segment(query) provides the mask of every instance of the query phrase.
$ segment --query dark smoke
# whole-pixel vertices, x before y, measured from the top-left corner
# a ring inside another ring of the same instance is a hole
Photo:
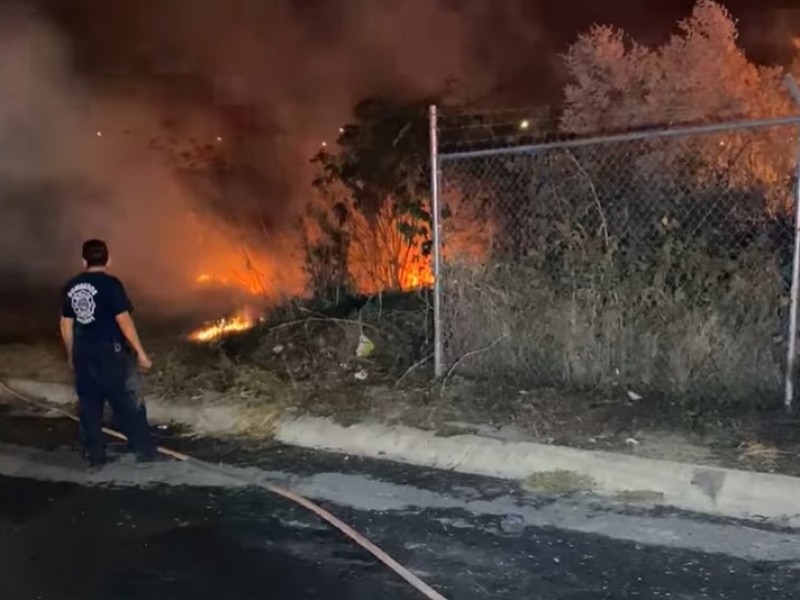
[[[203,260],[228,245],[227,253],[237,254],[232,233],[202,225],[209,199],[175,175],[175,164],[151,146],[154,139],[209,144],[221,137],[222,150],[253,174],[245,195],[269,217],[268,255],[278,258],[286,289],[296,288],[300,263],[284,240],[295,210],[308,194],[312,172],[308,160],[325,140],[332,140],[354,104],[366,96],[405,98],[434,95],[450,88],[494,106],[556,103],[562,84],[557,56],[576,35],[595,21],[615,23],[650,41],[662,40],[692,5],[692,1],[621,0],[606,4],[591,0],[282,0],[42,0],[27,4],[6,2],[0,17],[0,267],[4,285],[36,285],[57,280],[78,266],[78,244],[84,236],[109,238],[119,271],[161,302],[185,303],[186,277],[203,269]],[[777,26],[770,16],[748,20],[749,6],[765,7],[765,3],[729,2],[742,23],[743,37],[765,60],[781,54],[763,32]],[[800,19],[783,17],[781,49]]]
[[[49,282],[53,285],[80,266],[80,240],[93,236],[108,238],[121,270],[129,272],[135,279],[148,282],[147,293],[162,300],[174,299],[181,276],[195,272],[193,246],[201,245],[196,227],[191,226],[193,204],[168,169],[146,152],[147,145],[136,131],[149,129],[159,121],[149,106],[89,90],[72,70],[68,48],[62,36],[26,9],[5,9],[0,17],[0,79],[3,83],[0,101],[0,270],[4,289],[17,289]],[[116,124],[123,122],[133,128],[127,136],[116,130]]]

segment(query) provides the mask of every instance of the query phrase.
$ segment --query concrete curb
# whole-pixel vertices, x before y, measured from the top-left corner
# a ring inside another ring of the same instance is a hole
[[[647,497],[661,496],[659,503],[681,509],[734,518],[777,520],[785,526],[800,527],[800,478],[641,458],[619,454],[591,451],[526,442],[510,442],[472,435],[438,437],[433,433],[413,428],[375,424],[358,424],[345,427],[324,419],[304,417],[276,423],[274,438],[286,444],[467,473],[519,480],[536,473],[566,471],[580,475],[592,483],[590,491],[611,497],[626,492],[648,492]],[[212,435],[228,435],[242,432],[242,417],[235,407],[227,408],[199,406],[195,409],[148,401],[148,409],[154,421],[179,423],[198,433]],[[74,403],[74,394],[69,386],[21,380],[10,380],[9,384],[20,392],[44,398],[61,405]]]
[[[154,422],[179,424],[191,428],[194,433],[209,435],[229,435],[239,433],[246,429],[245,416],[238,407],[213,405],[194,407],[171,405],[148,397],[147,402],[148,417]],[[43,398],[55,405],[62,407],[73,406],[76,402],[76,397],[72,386],[64,383],[46,382],[24,379],[7,378],[6,383],[15,390],[36,398]]]

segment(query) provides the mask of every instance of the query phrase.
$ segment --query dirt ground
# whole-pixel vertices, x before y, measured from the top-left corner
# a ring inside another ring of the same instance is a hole
[[[509,440],[528,440],[583,448],[622,452],[652,458],[800,475],[800,417],[786,415],[781,408],[688,416],[685,408],[620,390],[613,393],[566,393],[551,389],[522,389],[497,382],[473,381],[455,376],[433,384],[424,314],[401,308],[383,311],[333,316],[301,311],[281,316],[244,334],[208,344],[188,342],[185,329],[143,326],[143,336],[153,355],[156,368],[144,380],[145,394],[184,406],[201,402],[239,406],[253,416],[251,429],[241,433],[255,437],[267,437],[276,416],[305,414],[328,417],[345,424],[364,420],[415,426],[447,435],[471,433]],[[51,328],[37,331],[17,320],[18,329],[29,334],[0,335],[0,376],[69,382],[71,377],[56,333]],[[359,358],[356,350],[365,335],[375,345],[371,356]]]

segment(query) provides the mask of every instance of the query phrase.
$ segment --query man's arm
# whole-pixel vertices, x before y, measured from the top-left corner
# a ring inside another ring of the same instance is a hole
[[[60,330],[62,339],[67,353],[69,364],[72,365],[73,345],[73,332],[74,320],[71,318],[62,316],[60,320]]]
[[[146,356],[146,353],[140,341],[136,327],[132,317],[127,310],[116,315],[116,320],[124,336],[138,357]]]
[[[66,285],[62,292],[62,298],[60,326],[60,333],[67,353],[68,363],[72,367],[74,331],[74,320],[76,316],[72,307],[67,291]]]
[[[123,284],[117,279],[112,298],[115,318],[125,338],[136,354],[140,367],[146,370],[152,366],[151,362],[139,338],[137,330],[131,315],[132,309],[132,305],[128,297]]]

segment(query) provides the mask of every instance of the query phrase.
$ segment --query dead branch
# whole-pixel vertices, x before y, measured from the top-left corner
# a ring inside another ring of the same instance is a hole
[[[394,387],[397,388],[404,378],[416,369],[426,363],[433,358],[433,354],[429,354],[409,367],[403,374],[400,378],[395,381]]]
[[[444,392],[447,382],[458,367],[462,363],[467,359],[471,357],[490,350],[502,341],[508,337],[507,332],[489,344],[483,347],[467,352],[454,363],[442,379],[441,391]]]
[[[308,324],[310,322],[322,322],[346,324],[355,325],[359,327],[368,328],[380,333],[381,329],[367,323],[363,323],[357,320],[331,317],[329,317],[302,307],[298,310],[317,316],[310,316],[306,318],[279,324],[269,328],[267,331],[270,332],[295,326]]]
[[[606,251],[610,251],[610,239],[607,220],[595,185],[591,177],[573,153],[568,150],[567,154],[573,162],[580,173],[586,180],[595,202],[601,222],[601,229],[603,233]]]

